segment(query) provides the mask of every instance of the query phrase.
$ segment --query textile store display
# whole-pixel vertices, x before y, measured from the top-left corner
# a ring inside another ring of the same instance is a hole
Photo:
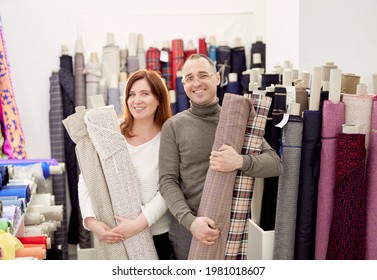
[[[16,252],[17,251],[24,248],[22,244],[18,239],[8,232],[7,232],[0,228],[0,252],[1,252],[0,256],[0,260],[12,260],[15,258]]]
[[[102,49],[102,74],[101,76],[106,79],[107,86],[112,84],[112,77],[114,74],[117,78],[119,77],[120,69],[120,50],[119,46],[115,44],[114,38],[114,34],[112,33],[107,33],[107,43]]]
[[[95,95],[100,94],[100,86],[102,66],[101,62],[99,62],[97,53],[96,52],[92,52],[90,56],[90,58],[89,62],[85,65],[86,83],[86,103],[85,103],[88,108],[92,108],[91,100],[90,98]],[[106,96],[104,96],[105,102],[106,105],[107,103],[107,93],[106,91]],[[106,80],[104,77],[103,80],[106,86]]]
[[[137,34],[137,49],[136,51],[138,59],[139,64],[139,68],[141,69],[145,69],[146,67],[146,53],[144,47],[144,41],[143,34]]]
[[[279,74],[271,73],[265,73],[267,74],[262,74],[261,83],[261,89],[263,90],[272,85],[279,85],[280,83],[280,78]]]
[[[241,85],[239,81],[238,83],[237,73],[229,73],[229,78],[228,76],[229,81],[226,86],[225,88],[225,92],[227,93],[231,93],[240,95],[241,93]]]
[[[162,75],[166,82],[167,87],[170,91],[173,87],[172,74],[172,53],[168,41],[163,41],[163,46],[161,50],[161,69]]]
[[[2,134],[4,138],[4,142],[2,145],[2,151],[6,158],[15,159],[23,159],[27,158],[25,147],[25,140],[21,124],[18,110],[15,98],[11,77],[10,65],[6,49],[2,21],[0,16],[0,78],[1,76],[0,83],[0,120],[2,124],[1,127]]]
[[[282,129],[282,155],[281,155],[284,173],[279,178],[276,210],[275,233],[273,255],[273,260],[294,260],[295,231],[296,227],[297,200],[299,186],[300,166],[302,143],[303,121],[301,117],[290,114],[288,122]]]
[[[82,43],[79,39],[76,42],[76,49],[74,57],[74,63],[75,69],[74,67],[75,85],[75,106],[85,106],[86,104],[85,80],[84,70],[85,66],[85,61],[83,51]]]
[[[217,96],[219,99],[219,104],[222,105],[224,95],[226,92],[226,86],[228,83],[228,77],[230,72],[231,74],[231,49],[230,47],[226,45],[221,45],[223,46],[218,46],[216,49],[216,68],[217,70],[220,74],[220,83],[217,88]]]
[[[73,141],[76,143],[76,152],[80,169],[87,186],[90,197],[92,202],[95,215],[97,219],[105,223],[112,228],[117,225],[114,216],[114,212],[112,208],[111,199],[101,165],[95,149],[89,137],[84,120],[84,116],[87,110],[83,107],[76,107],[76,112],[63,121],[64,125]],[[111,244],[101,241],[94,235],[94,245],[96,252],[97,259],[103,260],[108,259],[128,259],[125,243],[123,242]]]
[[[279,177],[264,178],[264,186],[262,202],[261,215],[260,226],[264,231],[270,230],[274,230],[275,226],[276,206],[277,201],[278,185]],[[279,156],[280,154],[280,149],[281,129],[275,126],[280,123],[286,110],[286,88],[278,84],[274,89],[272,112],[272,121],[268,124],[272,127],[266,129],[270,134],[270,138],[266,138],[266,140]]]
[[[78,183],[78,174],[77,161],[75,153],[75,145],[65,130],[64,133],[64,147],[66,171],[68,182],[70,202],[71,202],[71,212],[69,221],[68,236],[68,244],[79,244],[79,231],[79,209],[77,185]],[[63,105],[63,119],[74,113],[75,103],[75,91],[73,71],[72,60],[71,56],[64,54],[60,58],[60,64],[59,79],[61,90]]]
[[[225,253],[225,259],[240,259],[244,260],[247,259],[248,239],[249,235],[248,230],[249,230],[248,221],[251,218],[250,213],[254,187],[255,187],[255,178],[253,177],[245,176],[242,171],[238,171],[237,174],[233,191],[232,203],[230,220],[230,225]],[[255,117],[250,114],[246,129],[244,143],[240,154],[250,154],[254,155],[261,154],[263,139],[268,112],[271,104],[272,98],[261,95],[253,94],[247,94],[248,98],[252,101],[255,112]]]
[[[225,253],[228,234],[230,226],[230,217],[232,202],[232,195],[236,177],[238,171],[226,172],[218,172],[208,169],[206,178],[200,203],[197,216],[206,216],[215,221],[220,232],[219,238],[215,241],[214,245],[208,246],[204,245],[194,238],[192,238],[188,259],[207,259],[212,260],[225,258]],[[252,104],[250,100],[241,96],[230,94],[225,94],[222,108],[213,146],[212,150],[218,150],[223,143],[231,146],[239,153],[241,152],[248,120],[250,115],[255,116],[255,112]]]
[[[247,69],[246,64],[246,59],[245,48],[242,46],[238,46],[231,49],[231,69],[232,73],[237,73],[238,81],[239,83],[241,80],[242,72],[246,70]]]
[[[118,76],[116,75],[111,75],[111,81],[109,85],[108,96],[108,105],[110,105],[114,106],[114,109],[116,113],[118,116],[122,115],[123,110],[122,109],[123,106],[122,105],[120,99],[120,93],[118,83]]]
[[[161,72],[160,54],[160,50],[156,47],[152,47],[152,46],[148,48],[146,52],[146,67],[148,70],[152,70]]]
[[[326,259],[326,255],[331,221],[333,209],[334,195],[334,190],[336,182],[336,135],[342,132],[342,126],[345,122],[345,104],[339,101],[334,103],[332,100],[325,101],[323,106],[321,135],[322,139],[321,146],[320,173],[318,187],[316,222],[315,245],[315,259],[323,260]]]
[[[177,71],[181,70],[182,67],[184,62],[184,57],[183,40],[181,39],[173,39],[172,42],[172,61],[171,65],[172,69],[172,83],[173,81],[172,89],[176,91],[177,86],[176,83],[177,83],[176,79],[177,75]]]
[[[377,260],[377,242],[376,238],[377,232],[376,228],[377,220],[377,172],[376,174],[377,166],[377,96],[374,96],[373,101],[369,143],[367,162],[366,177],[366,259],[371,260]]]
[[[366,243],[366,221],[365,172],[366,155],[365,142],[365,134],[355,134],[337,133],[336,176],[336,183],[334,191],[334,208],[331,223],[329,241],[327,251],[326,259],[337,260],[361,260],[365,259]]]
[[[107,184],[109,188],[111,200],[113,206],[114,214],[120,216],[124,216],[133,219],[137,217],[141,212],[141,202],[139,192],[137,185],[137,179],[130,159],[126,141],[120,131],[119,125],[114,108],[110,106],[93,109],[89,111],[85,114],[84,118],[89,136],[99,156]],[[148,227],[139,233],[125,240],[127,254],[131,260],[138,260],[158,259],[151,234]]]

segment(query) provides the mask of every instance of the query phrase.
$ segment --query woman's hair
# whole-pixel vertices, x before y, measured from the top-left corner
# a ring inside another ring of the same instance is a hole
[[[150,70],[141,69],[135,72],[128,78],[127,83],[125,90],[124,116],[124,120],[120,126],[122,134],[127,137],[133,137],[132,129],[134,121],[134,119],[128,108],[127,102],[128,102],[130,90],[135,81],[145,79],[149,85],[151,89],[151,93],[158,99],[159,105],[156,110],[154,120],[157,125],[161,128],[163,124],[168,118],[172,116],[170,104],[169,94],[166,86],[164,82],[161,77],[161,74],[158,72]]]

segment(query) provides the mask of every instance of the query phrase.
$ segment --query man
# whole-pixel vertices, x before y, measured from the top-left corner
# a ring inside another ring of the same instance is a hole
[[[177,259],[187,259],[192,237],[206,245],[213,245],[219,234],[215,221],[207,217],[196,217],[206,176],[209,167],[216,171],[229,172],[238,169],[242,171],[247,175],[255,177],[263,177],[278,176],[282,174],[282,165],[279,157],[266,141],[263,141],[262,153],[257,156],[239,154],[230,146],[224,145],[217,151],[212,151],[217,126],[221,110],[216,93],[221,78],[212,60],[203,54],[193,54],[185,62],[182,69],[184,89],[191,102],[190,108],[172,117],[166,121],[161,131],[161,139],[159,161],[160,183],[160,191],[175,219],[172,219],[169,235],[172,242]]]

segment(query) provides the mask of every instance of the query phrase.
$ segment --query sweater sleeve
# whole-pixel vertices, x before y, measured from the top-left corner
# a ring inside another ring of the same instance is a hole
[[[174,128],[174,124],[170,119],[164,123],[161,132],[161,137],[159,157],[159,175],[160,191],[168,206],[170,211],[180,224],[182,224],[189,230],[195,217],[189,207],[180,186],[179,175],[180,177],[180,169],[179,171],[180,161],[179,148],[176,142],[176,137]]]
[[[242,155],[243,159],[243,165],[241,169],[246,175],[254,177],[262,178],[280,176],[283,172],[283,168],[281,160],[277,154],[274,149],[272,149],[265,139],[263,139],[262,148],[262,152],[258,155]]]
[[[78,187],[78,195],[80,208],[83,222],[83,227],[88,230],[91,230],[86,226],[85,222],[85,218],[92,217],[96,218],[92,205],[91,199],[89,195],[88,189],[85,182],[83,177],[81,173],[79,176]]]
[[[142,206],[142,212],[146,219],[148,223],[148,228],[152,225],[162,217],[163,215],[167,211],[168,207],[164,199],[158,191],[155,196],[149,202]]]

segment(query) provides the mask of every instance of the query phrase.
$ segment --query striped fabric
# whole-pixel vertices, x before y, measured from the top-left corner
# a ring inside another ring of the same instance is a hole
[[[19,113],[17,107],[12,85],[10,67],[7,55],[5,43],[3,35],[3,28],[1,18],[0,19],[0,102],[1,100],[0,109],[0,119],[2,123],[2,131],[4,136],[3,151],[10,159],[23,159],[27,158],[25,147],[25,140],[19,117]]]
[[[133,168],[124,136],[121,134],[115,110],[112,106],[108,106],[89,110],[85,115],[84,120],[87,126],[87,130],[90,138],[99,156],[107,185],[109,189],[113,210],[115,215],[122,216],[134,219],[141,213],[141,202],[136,174]],[[157,254],[149,228],[147,228],[139,233],[129,238],[124,241],[126,248],[128,257],[132,260],[158,260]]]
[[[209,169],[206,178],[197,216],[206,216],[214,220],[220,231],[219,237],[212,246],[208,246],[201,243],[194,237],[192,240],[188,259],[206,259],[213,260],[215,259],[224,260],[228,234],[231,222],[230,217],[232,205],[232,195],[237,173],[237,171],[227,172],[219,172]],[[244,140],[247,123],[250,116],[255,117],[255,112],[250,100],[242,96],[231,94],[225,94],[222,108],[213,146],[212,150],[218,150],[223,143],[231,146],[239,153],[241,152]]]
[[[50,100],[49,123],[51,153],[51,157],[55,159],[59,162],[65,162],[64,149],[64,128],[62,123],[63,117],[62,99],[60,87],[59,76],[58,72],[52,72],[50,79]],[[68,242],[66,233],[67,231],[66,206],[66,193],[65,174],[57,174],[51,177],[54,197],[55,195],[55,203],[58,205],[63,205],[63,220],[61,221],[61,225],[54,234],[55,240],[54,238],[55,244],[62,245],[63,259],[68,259]]]
[[[175,82],[176,80],[177,71],[181,70],[182,67],[184,62],[184,57],[183,40],[181,39],[176,39],[172,40],[172,65],[171,63],[172,69],[172,84],[173,82],[172,89],[175,90],[176,88]]]
[[[245,176],[242,171],[238,171],[234,186],[231,213],[231,222],[226,245],[225,259],[230,260],[241,259],[243,260],[247,258],[248,236],[248,220],[250,217],[250,212],[255,178],[253,177]],[[248,97],[253,103],[256,115],[254,116],[250,114],[248,121],[243,145],[241,154],[248,154],[255,155],[260,154],[264,135],[268,112],[270,107],[272,98],[265,96],[248,94]]]
[[[71,115],[63,121],[65,127],[71,138],[76,144],[76,153],[80,169],[88,188],[88,192],[92,202],[93,209],[97,219],[103,222],[112,228],[116,226],[109,191],[105,180],[102,168],[99,161],[98,156],[88,134],[84,120],[84,116],[86,112],[85,107],[81,106],[82,107],[76,107],[76,113]],[[117,260],[128,259],[126,248],[124,242],[120,242],[113,244],[108,244],[105,242],[99,240],[94,235],[94,242],[97,259],[102,260]]]
[[[160,71],[161,73],[160,53],[160,50],[154,47],[151,47],[147,49],[146,54],[146,66],[148,70]]]

